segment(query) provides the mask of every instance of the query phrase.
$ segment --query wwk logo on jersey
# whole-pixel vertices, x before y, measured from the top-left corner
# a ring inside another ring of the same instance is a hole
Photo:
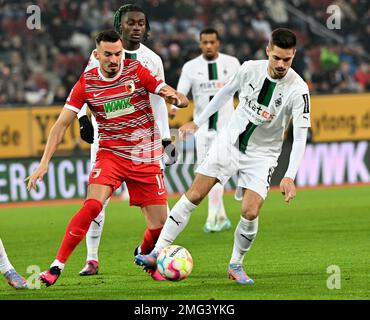
[[[107,119],[115,118],[120,116],[129,114],[135,112],[135,110],[134,105],[130,102],[130,98],[123,98],[121,99],[120,99],[104,103],[104,110]]]

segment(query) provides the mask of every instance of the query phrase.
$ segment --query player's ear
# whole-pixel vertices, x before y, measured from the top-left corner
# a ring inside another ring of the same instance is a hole
[[[99,59],[99,57],[97,49],[96,48],[93,52],[94,56],[98,61]]]
[[[270,50],[270,49],[268,45],[266,47],[266,54],[269,58]]]

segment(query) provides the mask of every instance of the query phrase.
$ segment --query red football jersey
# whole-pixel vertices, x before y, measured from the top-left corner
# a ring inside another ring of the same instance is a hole
[[[149,92],[156,93],[166,84],[162,80],[155,76],[147,69],[141,65],[138,60],[123,60],[120,72],[113,78],[105,78],[98,67],[83,73],[78,81],[72,89],[64,107],[78,113],[86,102],[97,121],[99,137],[99,149],[108,150],[118,155],[136,162],[157,162],[162,156],[162,146],[158,129],[155,123],[153,113],[149,99]]]

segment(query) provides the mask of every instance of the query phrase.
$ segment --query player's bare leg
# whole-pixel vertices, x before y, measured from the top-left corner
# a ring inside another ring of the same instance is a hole
[[[194,210],[207,195],[214,185],[218,182],[217,178],[207,176],[197,173],[190,188],[179,200],[172,209],[164,225],[155,247],[150,255],[138,255],[134,258],[136,263],[143,266],[147,269],[156,269],[156,257],[161,250],[172,243],[186,226],[190,218],[191,214]]]
[[[241,284],[254,284],[253,280],[245,273],[242,266],[245,255],[250,249],[253,242],[256,237],[258,229],[258,216],[264,201],[260,195],[252,190],[244,189],[241,210],[241,217],[234,234],[234,246],[228,270],[228,277],[231,279],[236,281]]]

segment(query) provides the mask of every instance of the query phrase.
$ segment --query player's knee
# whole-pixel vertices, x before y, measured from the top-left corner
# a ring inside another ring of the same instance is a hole
[[[245,205],[247,206],[243,206],[241,212],[242,217],[248,220],[253,220],[257,218],[259,214],[259,206],[257,205]]]
[[[103,207],[102,203],[99,200],[90,198],[91,199],[87,199],[84,203],[84,209],[86,209],[85,213],[86,212],[91,220],[95,219],[99,214],[101,211]]]
[[[186,197],[187,197],[189,201],[196,205],[197,205],[203,200],[206,195],[203,194],[200,189],[194,188],[190,188],[186,193]]]

